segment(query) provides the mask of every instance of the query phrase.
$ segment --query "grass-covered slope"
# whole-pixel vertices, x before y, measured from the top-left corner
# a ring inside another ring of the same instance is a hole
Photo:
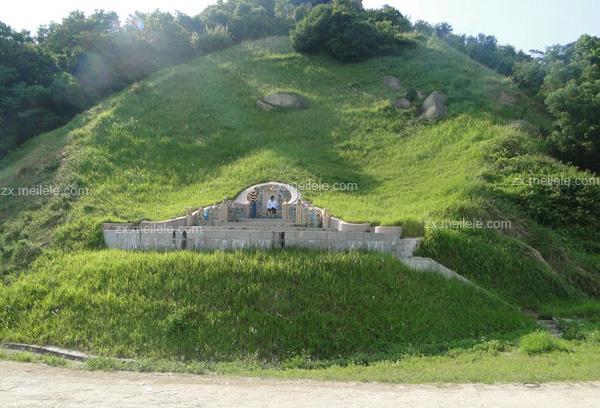
[[[513,92],[508,81],[440,44],[423,44],[398,56],[373,59],[364,63],[340,65],[324,57],[304,56],[292,51],[286,38],[270,38],[240,45],[219,53],[200,58],[191,63],[167,69],[115,96],[85,114],[78,124],[57,136],[68,139],[65,164],[76,177],[77,182],[89,187],[92,195],[79,199],[76,212],[98,219],[158,219],[181,213],[185,207],[214,203],[257,181],[276,179],[298,184],[309,181],[357,183],[357,191],[304,191],[305,196],[320,205],[330,207],[333,213],[346,219],[388,223],[431,218],[449,208],[474,205],[464,193],[475,183],[481,157],[490,142],[500,137],[506,130],[497,121],[524,116],[536,121],[535,110],[525,103],[517,108],[499,106],[496,100],[503,89]],[[398,76],[405,85],[426,92],[443,89],[449,96],[450,118],[433,127],[415,122],[415,108],[401,112],[391,108],[389,100],[402,95],[383,86],[383,75]],[[255,106],[256,99],[275,90],[295,91],[306,96],[311,106],[308,110],[272,113],[260,111]]]
[[[448,281],[437,275],[412,272],[390,256],[360,253],[326,253],[298,251],[185,253],[148,254],[106,250],[84,252],[38,260],[31,273],[9,286],[0,288],[0,338],[26,342],[40,342],[87,349],[97,353],[120,356],[173,357],[224,359],[254,357],[270,360],[304,355],[314,358],[336,359],[361,354],[365,356],[394,356],[414,350],[439,350],[461,340],[504,337],[532,327],[533,323],[520,314],[518,310],[457,281]]]
[[[211,204],[260,181],[275,180],[291,183],[353,183],[357,190],[304,190],[304,196],[343,219],[405,225],[408,235],[423,234],[422,223],[471,218],[514,221],[511,230],[427,230],[422,253],[437,259],[510,302],[530,306],[587,293],[600,293],[594,240],[545,226],[528,205],[528,192],[501,187],[511,174],[489,178],[496,165],[491,156],[505,140],[527,140],[532,160],[545,161],[537,139],[512,122],[523,118],[538,126],[548,125],[533,102],[517,91],[509,81],[438,42],[419,40],[418,46],[397,56],[377,58],[359,64],[338,64],[325,57],[301,55],[292,51],[286,38],[270,38],[242,44],[163,71],[111,97],[62,128],[38,138],[0,164],[0,185],[31,185],[38,179],[61,186],[73,185],[87,189],[89,195],[39,198],[3,197],[0,206],[0,249],[3,266],[27,272],[29,262],[51,247],[56,263],[43,259],[26,276],[8,275],[4,296],[22,296],[29,304],[7,310],[11,317],[2,332],[9,337],[102,348],[94,339],[92,326],[80,315],[67,312],[49,320],[42,319],[72,289],[83,287],[71,300],[81,307],[92,290],[84,290],[88,277],[67,266],[76,261],[88,275],[111,276],[113,267],[134,274],[159,273],[162,266],[178,275],[197,269],[195,255],[181,253],[167,255],[94,252],[103,247],[100,222],[166,218],[182,214],[187,207]],[[157,304],[170,298],[160,286],[140,297],[121,292],[108,279],[103,307],[123,314],[89,310],[112,318],[104,323],[118,330],[116,321],[131,324],[139,339],[116,337],[109,348],[127,354],[140,353],[139,345],[145,343],[168,354],[188,353],[194,343],[184,339],[177,347],[157,325],[180,307],[184,317],[190,300],[174,300],[168,312],[157,311]],[[312,327],[318,337],[313,343],[301,337],[301,331],[287,333],[281,346],[264,331],[267,348],[217,348],[226,341],[205,338],[214,355],[231,351],[277,353],[286,348],[296,351],[318,343],[329,351],[317,355],[366,350],[362,337],[342,334],[369,329],[356,321],[339,336],[325,335],[325,329]],[[403,96],[383,86],[384,75],[398,76],[406,87],[424,91],[443,90],[449,97],[449,117],[434,125],[416,121],[417,105],[405,111],[394,110],[389,100]],[[438,310],[432,297],[421,313],[465,323],[466,331],[452,331],[446,336],[427,326],[444,340],[483,334],[484,327],[470,324],[468,309],[456,293]],[[378,304],[380,314],[414,329],[391,334],[370,351],[401,342],[425,342],[423,328],[417,330],[397,297]],[[272,91],[294,91],[307,97],[310,107],[306,111],[264,112],[257,109],[254,101]],[[281,256],[297,263],[300,271],[322,268],[310,254]],[[258,270],[256,257],[241,254],[226,270]],[[152,297],[148,311],[157,322],[137,322],[144,312],[131,306]],[[517,96],[515,105],[501,105],[498,101],[502,91]],[[254,308],[253,299],[239,295],[238,311]],[[504,324],[498,330],[514,328],[514,315],[501,314]],[[448,314],[451,302],[465,307],[464,313]],[[239,320],[239,330],[252,331],[252,324]],[[215,296],[230,301],[225,286]],[[546,206],[551,209],[553,193],[549,190]],[[344,325],[330,317],[326,324]],[[281,285],[284,279],[264,283]],[[43,280],[54,279],[52,286]]]

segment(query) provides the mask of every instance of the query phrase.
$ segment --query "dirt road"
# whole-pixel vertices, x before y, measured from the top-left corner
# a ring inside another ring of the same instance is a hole
[[[538,386],[527,386],[518,384],[492,385],[473,384],[440,386],[422,385],[391,385],[368,383],[343,383],[308,381],[289,381],[227,378],[221,377],[172,374],[151,374],[120,372],[93,372],[73,369],[53,368],[42,365],[0,361],[0,406],[5,408],[14,407],[145,407],[242,407],[246,408],[263,407],[328,407],[445,407],[503,407],[518,408],[522,407],[567,408],[600,407],[600,383],[557,383]]]

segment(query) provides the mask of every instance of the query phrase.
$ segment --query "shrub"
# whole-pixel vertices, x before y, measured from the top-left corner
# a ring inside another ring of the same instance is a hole
[[[203,32],[193,38],[193,45],[200,54],[206,54],[227,48],[233,44],[233,39],[226,27],[220,26],[213,28],[208,28]]]
[[[600,343],[600,329],[596,329],[594,330],[589,332],[585,334],[585,339],[590,342],[595,343]]]
[[[519,344],[520,350],[530,355],[542,354],[557,351],[566,351],[564,344],[552,336],[550,333],[542,331],[537,331],[522,337]]]
[[[495,354],[502,352],[510,351],[510,343],[506,341],[500,340],[494,339],[496,340],[491,340],[480,343],[473,346],[472,350],[475,351],[490,353]]]
[[[42,363],[55,367],[61,367],[66,366],[67,362],[65,359],[57,356],[51,355],[47,355],[49,356],[45,356],[41,359]]]
[[[600,191],[597,184],[597,179],[593,173],[581,171],[576,168],[539,154],[533,152],[533,147],[524,139],[513,135],[503,140],[494,147],[490,157],[495,163],[494,174],[490,174],[490,179],[500,178],[496,184],[499,187],[537,221],[546,226],[553,227],[578,226],[585,228],[592,232],[590,227],[600,222]]]
[[[399,30],[389,21],[371,23],[365,13],[354,8],[351,3],[344,0],[337,0],[332,4],[322,4],[316,7],[303,19],[297,25],[291,33],[292,46],[298,51],[306,53],[314,53],[325,52],[340,61],[347,62],[360,61],[378,55],[389,53],[400,48],[401,42],[395,37]]]

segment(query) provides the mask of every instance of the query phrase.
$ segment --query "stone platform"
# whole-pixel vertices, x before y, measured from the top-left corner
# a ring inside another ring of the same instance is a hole
[[[233,200],[225,199],[222,203],[194,210],[188,209],[186,215],[163,221],[143,221],[137,225],[130,223],[103,223],[103,235],[106,246],[113,249],[158,251],[181,250],[230,250],[249,249],[304,248],[339,251],[348,250],[370,250],[393,254],[413,269],[432,271],[449,278],[466,279],[430,258],[413,257],[414,253],[423,238],[402,238],[402,226],[372,226],[367,223],[349,223],[331,215],[328,209],[317,207],[302,199],[300,192],[291,185],[275,182],[268,182],[246,188]],[[272,218],[265,217],[267,200],[273,195],[280,206],[277,216]],[[257,217],[253,218],[252,206],[256,206]]]
[[[377,232],[365,232],[345,231],[297,226],[290,223],[277,220],[229,222],[218,225],[166,227],[162,226],[153,226],[140,227],[131,225],[105,224],[103,234],[107,247],[129,250],[146,250],[163,251],[167,250],[258,249],[285,248],[293,247],[332,250],[372,250],[392,253],[402,258],[410,258],[420,242],[420,238],[401,238],[399,234],[393,234]]]

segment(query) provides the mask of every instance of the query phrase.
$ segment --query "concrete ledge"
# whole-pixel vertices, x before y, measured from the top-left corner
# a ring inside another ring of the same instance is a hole
[[[64,349],[52,346],[43,346],[31,345],[20,343],[6,342],[1,343],[1,347],[8,349],[26,351],[39,354],[43,354],[52,355],[60,357],[67,359],[78,361],[84,361],[92,357],[94,357],[78,351],[72,350]]]
[[[133,229],[133,224],[131,223],[103,223],[102,226],[104,231],[105,231],[112,230],[110,231],[119,230],[126,230]]]
[[[417,271],[429,271],[434,272],[440,274],[445,277],[451,279],[456,279],[469,284],[473,283],[461,275],[430,258],[416,257],[411,258],[400,258],[401,262],[408,266]]]
[[[401,226],[376,226],[374,230],[375,234],[382,234],[391,235],[397,237],[401,237],[402,233],[403,230]]]
[[[368,232],[370,229],[370,224],[368,223],[363,223],[359,224],[343,222],[343,221],[339,223],[338,230],[341,232]]]

